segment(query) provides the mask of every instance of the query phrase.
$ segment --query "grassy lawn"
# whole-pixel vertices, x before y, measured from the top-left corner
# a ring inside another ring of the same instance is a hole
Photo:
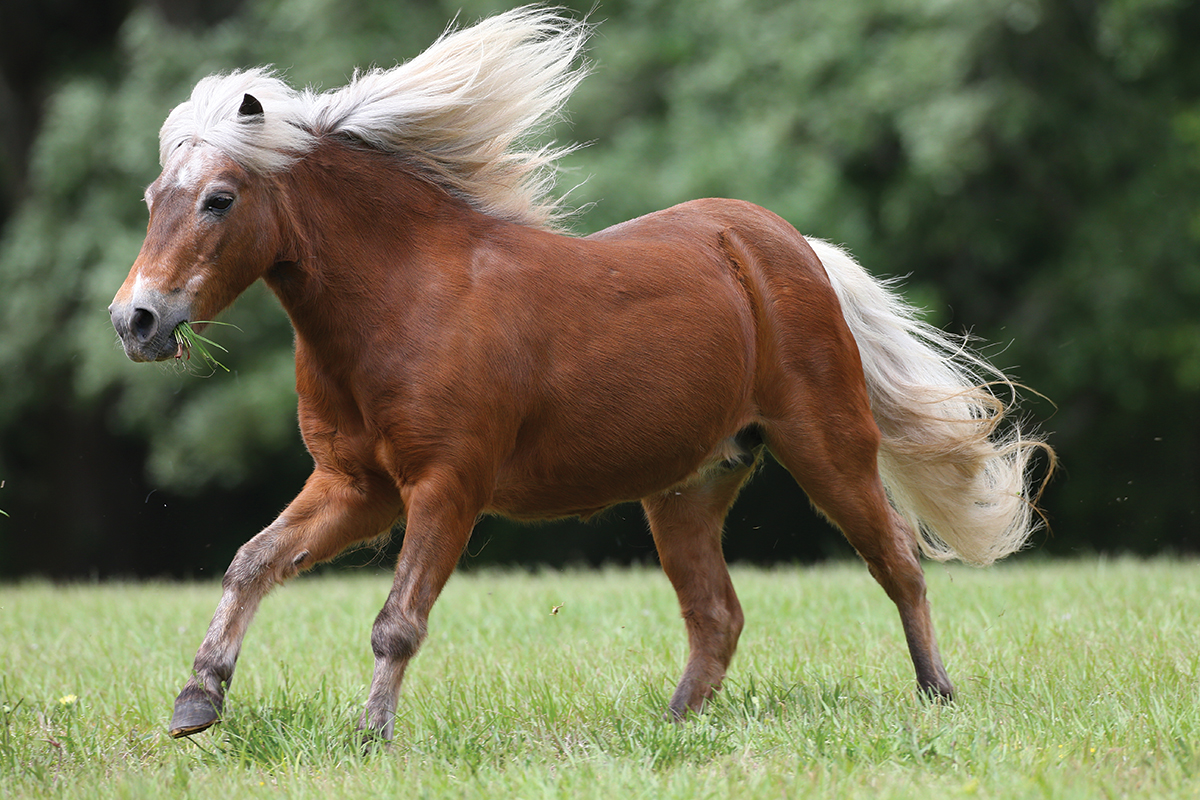
[[[960,693],[954,706],[929,705],[918,697],[895,610],[861,565],[734,571],[748,622],[725,689],[705,714],[680,727],[660,720],[686,651],[683,629],[667,579],[650,569],[528,574],[486,571],[456,574],[433,613],[430,639],[410,669],[400,703],[396,742],[388,751],[363,756],[351,735],[370,676],[369,628],[391,581],[375,569],[298,580],[269,596],[249,634],[222,724],[192,740],[171,741],[164,727],[220,592],[218,584],[0,585],[0,797],[415,797],[528,798],[1039,797],[1196,796],[1200,789],[1200,565],[1193,561],[1018,561],[985,571],[926,566],[944,659]]]

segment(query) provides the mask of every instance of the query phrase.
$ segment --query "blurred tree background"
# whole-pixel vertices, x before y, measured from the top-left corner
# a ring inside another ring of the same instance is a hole
[[[876,275],[908,275],[907,291],[935,323],[994,342],[985,353],[1053,402],[1030,395],[1024,410],[1050,432],[1065,466],[1044,499],[1052,528],[1034,541],[1040,552],[1196,552],[1200,481],[1200,268],[1200,4],[1176,0],[617,0],[567,4],[600,24],[590,52],[596,70],[573,99],[557,136],[591,143],[571,158],[561,185],[582,210],[574,226],[581,233],[701,195],[734,196],[770,207],[807,233],[847,244]],[[125,361],[105,310],[138,251],[146,222],[141,190],[158,174],[156,130],[204,74],[267,63],[283,68],[293,84],[337,87],[359,66],[395,64],[420,52],[457,13],[462,24],[511,6],[482,0],[51,0],[6,6],[0,41],[0,476],[0,575],[219,575],[239,544],[267,523],[298,490],[311,465],[296,430],[289,324],[271,296],[258,286],[222,317],[241,329],[220,329],[231,372],[203,376]],[[469,548],[471,563],[636,561],[654,558],[639,508],[617,507],[599,522],[522,527],[491,519],[482,523]],[[811,560],[849,552],[780,469],[771,465],[744,494],[728,520],[727,553],[732,560]]]

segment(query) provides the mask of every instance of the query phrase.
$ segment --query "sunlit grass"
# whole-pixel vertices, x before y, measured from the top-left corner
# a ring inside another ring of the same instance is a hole
[[[396,742],[389,750],[364,756],[353,733],[371,671],[369,627],[390,586],[390,575],[373,570],[299,580],[269,596],[246,642],[223,723],[193,740],[171,740],[163,729],[221,589],[212,584],[17,585],[0,587],[0,797],[250,796],[357,797],[395,795],[437,797],[1017,797],[1190,796],[1200,789],[1200,639],[1194,620],[1200,597],[1196,562],[1016,563],[985,571],[929,566],[930,591],[946,663],[961,692],[953,705],[930,704],[918,697],[895,610],[860,565],[734,571],[748,624],[725,689],[705,714],[680,727],[660,718],[685,654],[683,629],[668,582],[653,570],[523,573],[484,571],[456,575],[434,611],[429,641],[411,668],[400,703]]]

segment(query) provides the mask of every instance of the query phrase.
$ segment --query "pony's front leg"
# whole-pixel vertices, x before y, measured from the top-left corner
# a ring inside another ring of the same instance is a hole
[[[400,515],[399,496],[388,482],[370,486],[342,475],[318,471],[309,478],[303,490],[273,523],[240,548],[223,578],[223,593],[193,665],[193,673],[176,700],[168,733],[175,738],[199,733],[218,721],[246,630],[263,596],[275,585],[320,562],[332,558],[351,543],[379,535],[389,529]]]
[[[397,702],[405,669],[425,638],[430,611],[465,548],[482,504],[470,501],[467,494],[449,481],[426,482],[405,499],[408,511],[403,544],[397,564],[393,586],[373,626],[371,640],[375,663],[371,685],[360,726],[368,743],[376,739],[389,740],[393,737]]]

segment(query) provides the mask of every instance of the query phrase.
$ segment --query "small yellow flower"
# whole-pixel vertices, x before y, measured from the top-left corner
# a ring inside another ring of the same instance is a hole
[[[74,705],[78,699],[75,694],[67,694],[59,698],[60,705],[64,707]]]

